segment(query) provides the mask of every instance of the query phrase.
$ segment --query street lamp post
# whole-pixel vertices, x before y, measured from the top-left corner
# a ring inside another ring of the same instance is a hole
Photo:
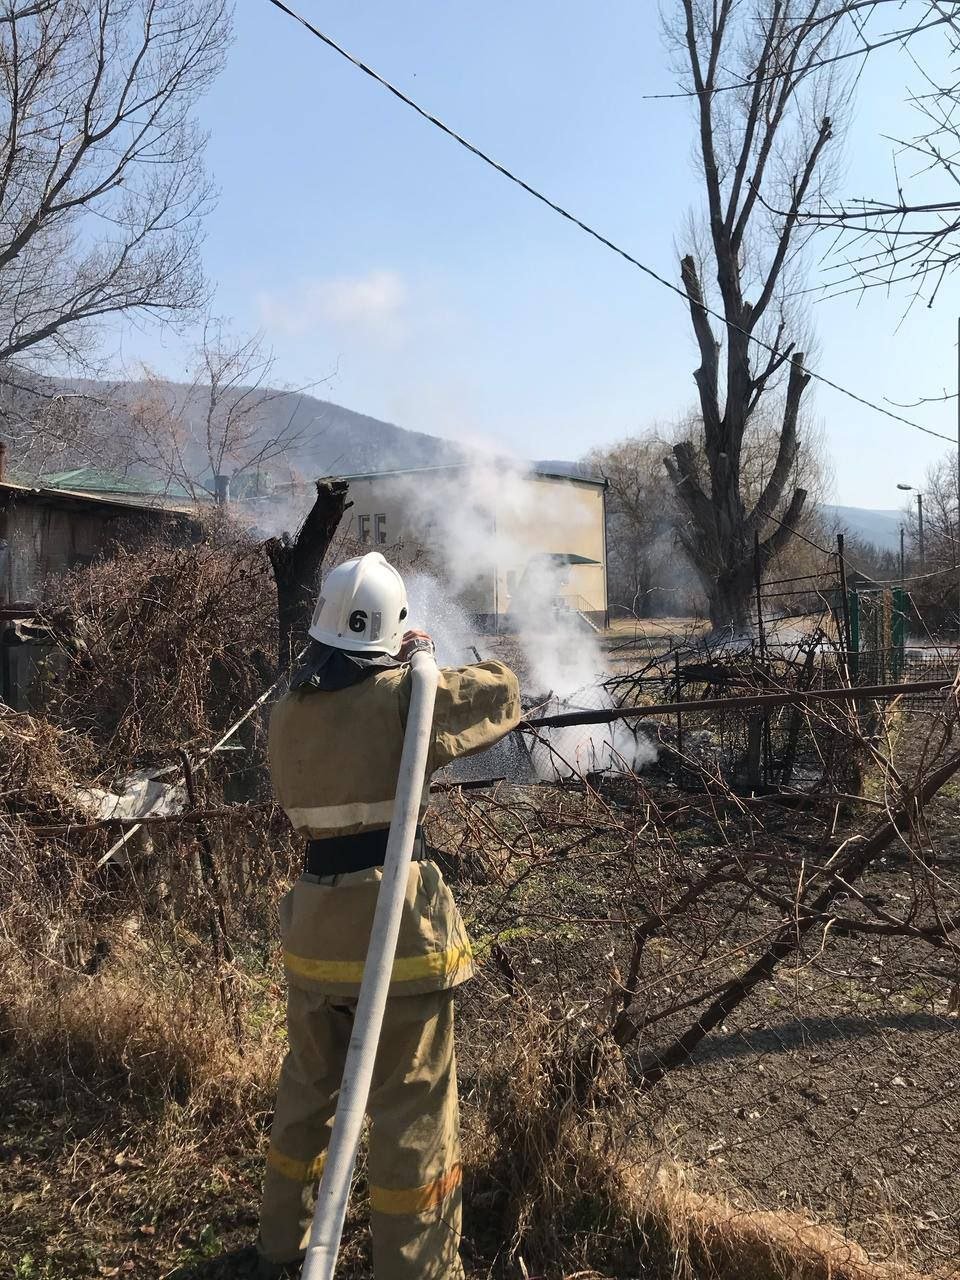
[[[918,520],[918,543],[920,574],[925,573],[925,558],[922,493],[913,486],[905,483],[898,483],[897,488],[903,491],[916,492]],[[903,532],[901,528],[901,549],[903,541]]]
[[[901,523],[899,533],[899,540],[900,544],[899,553],[899,572],[901,588],[904,586],[905,572],[905,558],[904,549],[905,527]]]

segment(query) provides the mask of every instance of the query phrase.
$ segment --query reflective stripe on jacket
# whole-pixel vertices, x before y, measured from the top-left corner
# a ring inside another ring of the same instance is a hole
[[[316,840],[390,825],[410,692],[410,668],[402,666],[375,672],[361,682],[333,692],[304,689],[287,693],[273,708],[269,734],[271,773],[276,796],[298,833]],[[280,903],[285,965],[290,983],[333,995],[354,996],[358,993],[382,870],[375,868],[340,876],[332,886],[304,877]],[[472,955],[463,922],[438,868],[431,861],[411,865],[390,992],[415,994],[454,986],[473,975]],[[434,715],[434,731],[420,811],[427,805],[430,774],[450,761],[491,747],[520,722],[518,680],[502,662],[490,661],[459,669],[441,669]]]

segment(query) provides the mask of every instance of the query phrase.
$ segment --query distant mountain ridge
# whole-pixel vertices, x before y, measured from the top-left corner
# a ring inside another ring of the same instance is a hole
[[[346,475],[377,471],[412,469],[462,463],[478,453],[451,440],[397,425],[308,394],[262,388],[265,400],[259,411],[264,438],[289,433],[298,438],[287,456],[290,464],[305,476]],[[900,526],[906,521],[903,511],[823,504],[819,509],[830,531],[844,531],[884,551],[898,551]],[[64,390],[80,391],[130,405],[157,388],[145,382],[59,381]],[[162,385],[173,403],[183,410],[186,419],[202,421],[204,389],[171,382]],[[596,472],[586,463],[552,459],[534,463],[535,468],[582,479],[596,479]]]
[[[312,475],[349,474],[365,471],[398,469],[434,465],[463,460],[463,450],[452,441],[398,426],[305,393],[280,391],[262,387],[263,401],[257,410],[263,438],[290,436],[296,441],[289,450],[289,461],[293,466]],[[119,400],[129,405],[157,389],[145,382],[86,381],[71,384],[71,389]],[[163,389],[189,422],[193,417],[202,422],[204,389],[168,381]]]
[[[832,530],[849,533],[883,551],[899,551],[900,526],[906,523],[906,517],[902,511],[886,509],[877,509],[823,504],[820,509]]]

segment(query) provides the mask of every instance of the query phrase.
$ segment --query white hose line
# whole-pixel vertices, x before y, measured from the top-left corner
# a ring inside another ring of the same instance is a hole
[[[411,661],[411,696],[399,769],[393,817],[386,847],[383,872],[335,1117],[300,1280],[332,1280],[334,1273],[390,983],[431,741],[438,672],[433,655],[418,651]]]

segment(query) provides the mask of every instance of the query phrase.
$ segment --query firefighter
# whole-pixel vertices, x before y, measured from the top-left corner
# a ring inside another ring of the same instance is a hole
[[[267,1161],[259,1238],[260,1274],[289,1275],[303,1257],[336,1105],[382,871],[411,689],[409,659],[417,649],[434,647],[427,633],[404,629],[409,607],[401,575],[377,552],[335,567],[323,584],[310,627],[311,647],[271,717],[269,739],[271,775],[277,799],[306,843],[305,872],[279,905],[288,992],[288,1052],[283,1063]],[[367,1110],[370,1123],[368,1175],[375,1280],[457,1280],[464,1275],[460,1261],[461,1175],[453,1022],[454,989],[473,975],[472,951],[460,914],[418,827],[383,1026]],[[428,799],[430,774],[444,764],[490,747],[516,726],[521,716],[517,678],[504,664],[490,661],[440,672],[421,815]]]

